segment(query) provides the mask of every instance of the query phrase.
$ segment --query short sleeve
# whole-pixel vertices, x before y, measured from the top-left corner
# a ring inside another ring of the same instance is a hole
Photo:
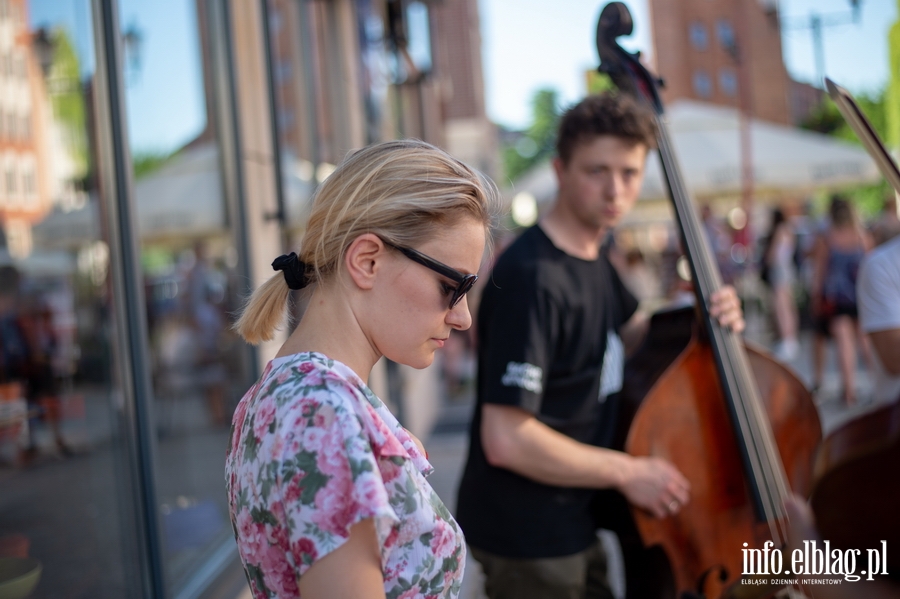
[[[864,261],[861,267],[857,284],[857,296],[860,324],[863,331],[868,333],[900,328],[900,265],[895,261],[890,261],[891,253],[881,252],[872,255]],[[900,252],[893,252],[899,256]]]
[[[283,506],[289,537],[288,541],[298,573],[302,576],[312,564],[339,547],[348,539],[351,526],[367,518],[374,518],[378,540],[384,557],[386,541],[400,520],[391,506],[388,493],[378,467],[378,459],[357,412],[347,405],[357,398],[342,399],[341,395],[351,393],[347,388],[337,387],[297,402],[288,414],[288,432],[280,466]]]
[[[508,264],[506,268],[495,270],[488,282],[483,295],[478,329],[479,351],[479,384],[482,398],[485,403],[517,406],[532,413],[538,413],[548,376],[551,354],[559,330],[558,311],[550,295],[539,283],[533,264]]]

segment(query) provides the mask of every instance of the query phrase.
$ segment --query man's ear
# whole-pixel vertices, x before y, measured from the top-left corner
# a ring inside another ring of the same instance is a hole
[[[558,155],[552,159],[552,165],[555,176],[558,184],[562,184],[562,175],[566,167],[566,166],[562,159]]]
[[[346,270],[352,280],[359,288],[368,290],[374,286],[375,276],[379,267],[379,262],[386,252],[387,248],[379,237],[371,233],[365,233],[354,239],[348,247],[344,259]]]

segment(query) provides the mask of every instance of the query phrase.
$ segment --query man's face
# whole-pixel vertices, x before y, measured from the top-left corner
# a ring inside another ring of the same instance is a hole
[[[558,179],[560,207],[570,213],[583,226],[596,229],[606,229],[616,226],[625,214],[631,210],[638,197],[641,188],[648,149],[645,145],[609,135],[603,135],[575,146],[568,162],[564,164],[558,156],[554,161],[554,168]]]

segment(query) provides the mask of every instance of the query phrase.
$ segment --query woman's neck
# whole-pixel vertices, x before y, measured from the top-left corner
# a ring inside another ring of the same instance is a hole
[[[343,363],[352,369],[363,381],[367,381],[374,365],[381,355],[362,330],[345,296],[333,292],[333,288],[319,286],[314,291],[307,308],[296,328],[277,353],[277,357],[304,352],[317,352]]]

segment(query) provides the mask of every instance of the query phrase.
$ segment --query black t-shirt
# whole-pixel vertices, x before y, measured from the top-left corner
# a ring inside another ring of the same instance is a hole
[[[470,431],[470,451],[459,491],[457,516],[469,543],[478,548],[499,555],[518,558],[539,558],[569,555],[585,549],[597,538],[588,506],[594,490],[548,486],[487,463],[480,440],[481,406],[485,403],[517,406],[535,415],[540,422],[581,442],[605,447],[612,439],[616,394],[621,387],[624,353],[617,331],[637,309],[637,301],[625,288],[604,252],[594,261],[580,260],[556,248],[537,225],[524,232],[499,258],[485,287],[478,314],[478,366],[477,403]]]

